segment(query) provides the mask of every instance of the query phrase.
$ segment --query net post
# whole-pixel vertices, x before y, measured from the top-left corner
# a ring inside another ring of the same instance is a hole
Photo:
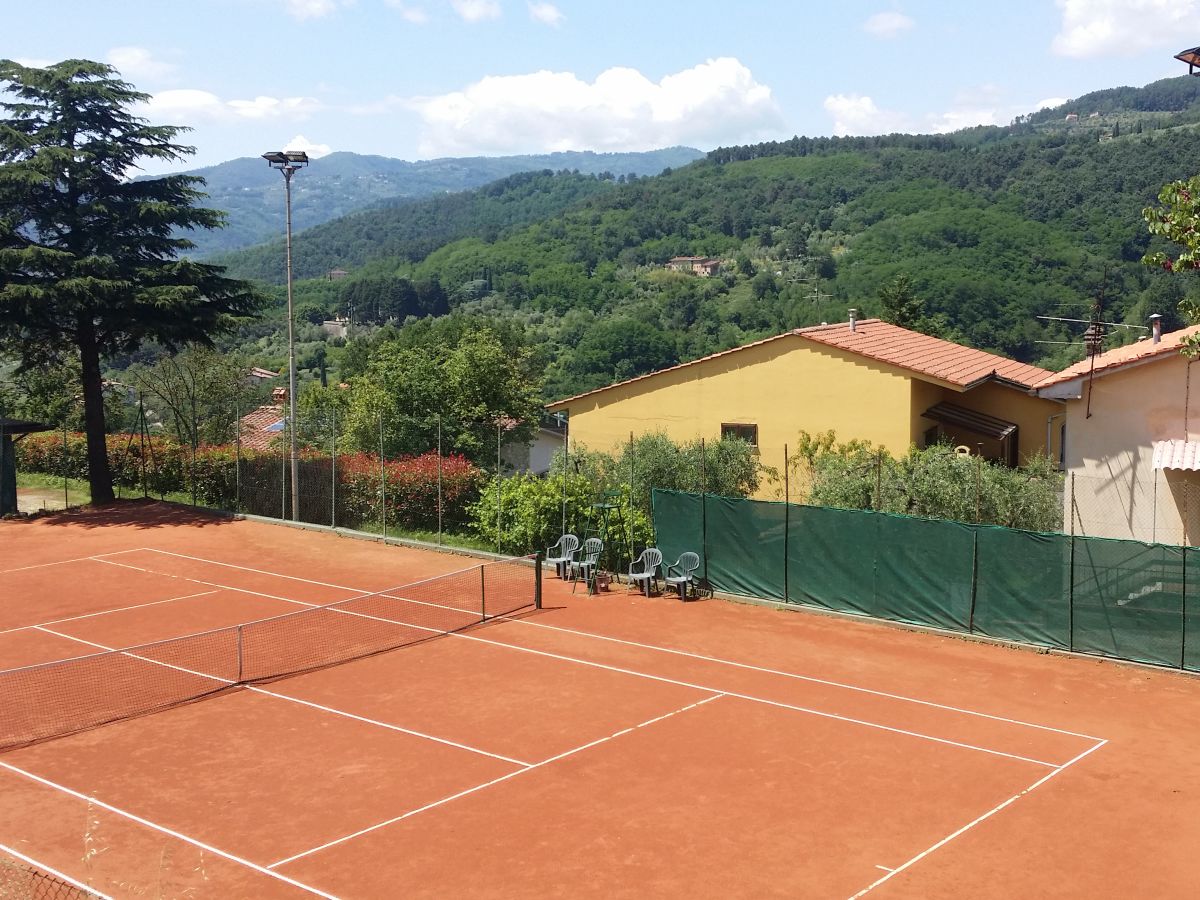
[[[486,575],[485,566],[481,564],[479,568],[480,574],[481,613],[481,621],[487,620],[486,605]]]
[[[244,677],[244,626],[238,625],[236,630],[237,638],[237,653],[238,669],[237,682],[242,684]]]
[[[535,555],[534,562],[535,581],[534,590],[534,605],[535,609],[540,610],[543,608],[542,601],[543,551],[539,550]]]

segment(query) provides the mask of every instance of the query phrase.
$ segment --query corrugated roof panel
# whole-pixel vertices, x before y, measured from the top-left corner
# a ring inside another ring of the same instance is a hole
[[[1174,470],[1186,470],[1195,471],[1200,470],[1200,442],[1177,439],[1173,440],[1158,441],[1153,443],[1153,468],[1157,470],[1169,469]]]

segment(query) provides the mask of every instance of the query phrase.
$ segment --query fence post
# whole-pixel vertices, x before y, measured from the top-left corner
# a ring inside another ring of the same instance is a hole
[[[982,443],[977,444],[978,452],[976,457],[975,498],[975,521],[977,525],[981,520],[981,476],[983,459],[982,454]]]
[[[496,523],[497,527],[497,554],[501,554],[501,534],[502,520],[501,516],[502,506],[501,477],[501,440],[502,426],[500,420],[497,418],[497,452],[496,485],[497,517]]]
[[[381,486],[380,490],[381,500],[382,532],[383,540],[387,540],[387,509],[386,476],[384,441],[384,420],[382,410],[379,416],[379,444],[380,476]]]
[[[336,405],[332,405],[331,410],[331,528],[336,528],[337,476],[337,432]]]
[[[702,543],[703,579],[707,584],[707,564],[708,560],[707,545],[706,472],[706,450],[705,439],[701,438],[700,442],[701,458],[701,499]]]
[[[1068,510],[1070,521],[1069,533],[1073,537],[1075,533],[1075,473],[1072,472],[1070,478],[1070,493],[1068,505]]]
[[[1073,534],[1070,538],[1069,563],[1068,621],[1068,647],[1069,651],[1074,651],[1074,602],[1075,570],[1075,550],[1076,540]]]
[[[149,495],[148,491],[146,471],[146,449],[147,427],[143,398],[139,390],[139,410],[138,425],[139,433],[141,478],[143,493],[143,499],[147,499]]]
[[[875,502],[874,507],[876,511],[882,511],[881,481],[882,479],[882,449],[877,450],[876,467],[876,481]]]
[[[785,603],[790,602],[788,582],[789,568],[790,515],[790,479],[788,465],[789,461],[788,446],[785,442],[784,449],[785,510],[784,535],[783,585],[784,589],[783,594]]]
[[[288,458],[285,454],[281,454],[281,467],[280,471],[281,477],[281,513],[280,518],[283,522],[287,520],[287,498],[288,464]]]
[[[241,445],[240,434],[241,430],[240,399],[235,400],[235,498],[234,511],[240,513],[241,511],[240,497],[241,491]]]
[[[442,431],[442,420],[440,412],[437,416],[437,447],[438,465],[437,474],[438,478],[437,487],[437,511],[438,533],[438,544],[441,545],[443,540],[443,466]]]
[[[68,430],[68,421],[64,416],[63,431],[62,458],[63,468],[64,508],[70,509],[69,498],[68,465],[68,452],[67,448]]]
[[[630,484],[629,507],[629,521],[628,525],[629,535],[629,539],[628,548],[630,556],[629,562],[632,569],[634,546],[634,482],[635,478],[634,455],[634,436],[632,430],[630,433]]]
[[[973,538],[972,568],[968,624],[968,633],[974,633],[974,620],[977,598],[978,570],[978,529],[973,529]]]

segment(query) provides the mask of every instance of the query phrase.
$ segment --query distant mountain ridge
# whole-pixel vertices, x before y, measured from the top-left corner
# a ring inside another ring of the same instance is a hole
[[[423,197],[475,188],[517,173],[545,170],[576,170],[582,174],[653,175],[704,157],[700,150],[679,146],[631,154],[576,151],[501,157],[445,158],[414,162],[342,151],[317,159],[293,180],[293,227],[297,232],[390,199]],[[283,179],[260,158],[245,157],[185,173],[205,178],[208,197],[204,205],[227,212],[227,227],[216,231],[189,235],[197,247],[188,255],[202,257],[255,245],[278,237],[283,229]]]

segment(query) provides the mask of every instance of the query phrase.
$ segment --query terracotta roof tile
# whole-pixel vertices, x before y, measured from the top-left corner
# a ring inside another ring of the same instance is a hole
[[[655,377],[663,372],[677,370],[776,341],[794,338],[800,338],[838,348],[961,387],[967,387],[992,376],[1028,388],[1052,374],[1047,370],[909,330],[874,319],[857,321],[855,332],[850,332],[849,323],[814,326],[787,332],[550,403],[551,408],[616,387]]]
[[[855,330],[851,331],[848,322],[797,330],[804,338],[883,362],[961,387],[967,387],[992,376],[1029,388],[1052,373],[1038,367],[913,331],[875,319],[866,319],[856,323]]]
[[[1093,373],[1098,375],[1151,358],[1179,352],[1183,339],[1191,335],[1200,333],[1200,324],[1163,335],[1158,344],[1146,339],[1101,353],[1092,360],[1087,358],[1057,373],[1053,373],[1036,384],[1036,388],[1041,389],[1064,383]]]
[[[285,420],[282,406],[272,405],[264,405],[240,418],[240,443],[246,449],[261,451],[272,449],[273,444],[278,441],[283,433]]]

